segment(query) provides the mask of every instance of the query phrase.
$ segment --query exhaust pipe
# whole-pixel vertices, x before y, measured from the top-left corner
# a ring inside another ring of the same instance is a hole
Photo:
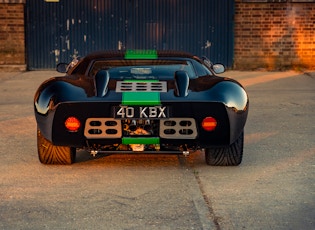
[[[189,149],[188,151],[187,145],[184,145],[183,147],[183,151],[182,152],[183,156],[188,157],[190,154]]]

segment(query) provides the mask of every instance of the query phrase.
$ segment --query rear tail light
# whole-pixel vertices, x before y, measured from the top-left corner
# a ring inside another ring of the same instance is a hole
[[[202,128],[207,131],[211,131],[215,130],[215,129],[217,125],[217,121],[212,117],[207,117],[203,119],[202,124]]]
[[[78,119],[75,117],[68,117],[65,122],[65,127],[69,130],[67,131],[74,132],[78,131],[79,127],[80,129],[81,124],[79,120],[80,119]]]

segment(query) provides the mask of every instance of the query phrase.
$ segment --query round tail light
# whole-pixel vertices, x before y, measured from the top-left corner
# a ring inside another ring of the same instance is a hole
[[[74,132],[78,131],[79,127],[80,129],[81,124],[79,120],[75,117],[68,117],[65,122],[65,127],[69,130],[67,131]]]
[[[212,117],[207,117],[203,119],[202,124],[202,128],[207,131],[211,131],[215,130],[215,129],[217,125],[217,121]]]

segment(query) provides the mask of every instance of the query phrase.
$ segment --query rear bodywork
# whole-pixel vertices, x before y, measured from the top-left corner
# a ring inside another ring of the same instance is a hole
[[[233,143],[243,131],[246,122],[248,111],[248,97],[243,87],[236,80],[215,76],[210,64],[197,57],[185,53],[177,52],[153,51],[143,54],[118,51],[112,52],[100,52],[86,56],[67,72],[66,76],[52,78],[44,82],[38,89],[35,95],[34,102],[35,113],[38,129],[46,139],[56,146],[67,146],[87,149],[91,151],[132,152],[168,152],[194,150],[216,146],[227,146]],[[168,66],[170,63],[180,67],[185,62],[184,69],[174,69],[172,76],[164,75],[159,66]],[[77,130],[70,130],[66,128],[65,123],[70,116],[79,119],[80,125]],[[206,117],[214,118],[216,122],[216,127],[209,131],[202,127]],[[122,65],[126,70],[118,69]],[[159,70],[155,74],[155,68]]]

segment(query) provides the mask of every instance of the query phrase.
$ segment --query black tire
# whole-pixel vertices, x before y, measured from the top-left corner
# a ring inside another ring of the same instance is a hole
[[[39,130],[37,130],[37,144],[39,161],[44,164],[51,164],[68,165],[74,163],[75,159],[76,151],[76,149],[72,147],[62,146],[56,146],[51,143],[51,142],[44,138]]]
[[[244,132],[242,132],[238,139],[232,144],[230,146],[211,148],[206,148],[205,151],[205,158],[206,162],[208,165],[217,166],[235,166],[239,165],[242,161],[243,154],[244,136]]]

